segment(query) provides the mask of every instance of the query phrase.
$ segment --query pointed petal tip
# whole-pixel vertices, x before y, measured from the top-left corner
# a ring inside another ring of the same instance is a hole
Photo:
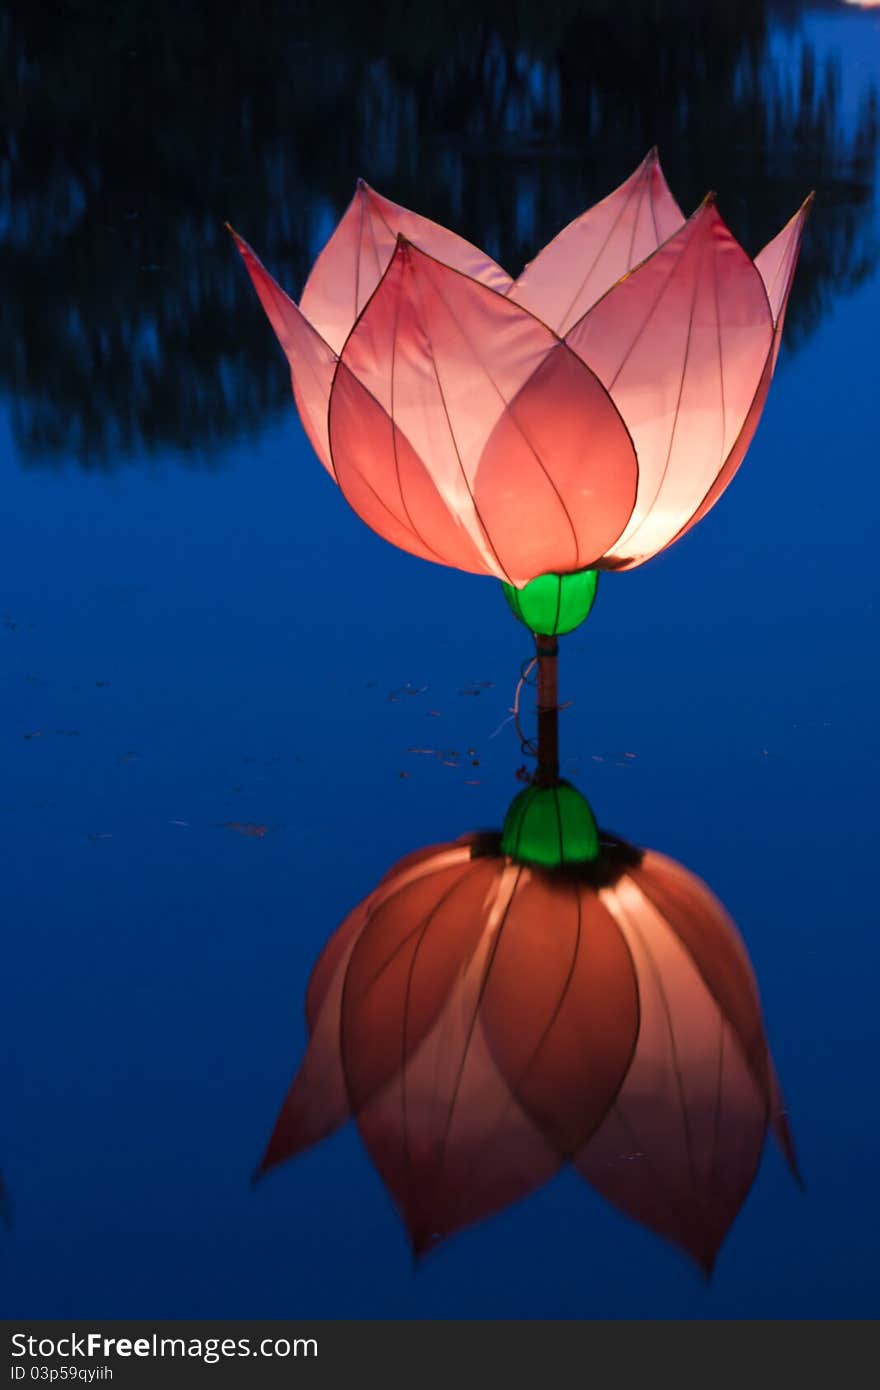
[[[445,1238],[440,1233],[427,1230],[415,1230],[409,1229],[408,1234],[409,1245],[414,1267],[419,1268],[424,1264],[425,1258],[438,1248]]]
[[[259,1184],[266,1176],[280,1165],[284,1160],[284,1156],[271,1156],[271,1151],[269,1148],[263,1156],[256,1168],[252,1172],[250,1180],[250,1187],[253,1188]]]
[[[223,224],[228,231],[232,238],[236,248],[246,263],[249,261],[259,263],[259,259],[246,239],[238,233],[234,227],[227,221]]]

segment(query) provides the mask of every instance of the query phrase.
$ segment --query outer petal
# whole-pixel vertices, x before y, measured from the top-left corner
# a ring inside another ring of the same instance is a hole
[[[770,1125],[794,1176],[799,1177],[796,1155],[764,1029],[757,983],[742,938],[722,905],[701,880],[673,860],[649,850],[630,875],[647,901],[657,910],[684,947],[730,1027],[766,1105]]]
[[[358,1109],[357,1125],[372,1159],[401,1211],[416,1255],[423,1253],[432,1243],[482,1219],[517,1200],[552,1177],[562,1164],[557,1152],[511,1094],[506,1076],[499,1070],[482,1028],[481,1006],[496,942],[503,929],[504,907],[516,869],[496,865],[502,877],[497,894],[475,912],[481,929],[473,950],[461,959],[451,988],[439,991],[440,1005],[427,1030],[410,1043],[405,1027],[399,1036],[393,1076]],[[437,992],[432,980],[440,944],[427,938],[440,935],[445,927],[438,921],[429,925],[419,957],[412,964],[411,995]],[[407,991],[401,989],[392,1012],[405,1004]]]
[[[347,972],[341,1012],[341,1052],[350,1104],[356,1115],[398,1074],[428,1036],[473,957],[486,930],[504,910],[505,862],[497,858],[471,859],[469,852],[459,852],[454,859],[451,851],[438,859],[435,869],[415,877],[382,903],[355,948]]]
[[[755,256],[755,264],[765,284],[776,329],[781,334],[788,299],[797,263],[804,227],[815,196],[811,192],[798,211],[772,240]]]
[[[597,372],[623,414],[636,445],[639,465],[639,491],[634,513],[623,535],[606,558],[606,568],[616,568],[643,562],[672,540],[706,496],[742,432],[757,393],[772,344],[774,325],[762,277],[722,220],[709,199],[687,223],[633,274],[618,284],[568,333],[566,341]]]
[[[557,876],[523,869],[488,971],[480,1017],[489,1047],[514,1096],[562,1159],[571,1159],[604,1120],[628,1071],[639,1030],[639,1003],[632,957],[615,923],[593,889]]]
[[[368,904],[362,902],[347,918],[330,939],[315,967],[307,994],[306,1010],[309,1039],[303,1060],[283,1104],[258,1171],[262,1174],[327,1137],[348,1120],[350,1114],[339,1047],[340,1013],[345,975],[352,950],[368,918]]]
[[[609,1119],[578,1156],[576,1167],[593,1186],[629,1215],[686,1250],[707,1273],[754,1180],[764,1145],[768,1113],[767,1094],[756,1080],[744,1054],[737,1031],[666,919],[642,894],[633,877],[627,876],[601,894],[618,923],[634,959],[641,1007],[641,1025],[634,1060]],[[743,1006],[756,1005],[753,992]],[[699,897],[703,886],[693,880]]]
[[[634,173],[618,189],[569,224],[530,262],[509,291],[509,297],[535,314],[558,333],[563,336],[611,286],[652,253],[683,224],[684,218],[663,176],[656,149],[652,150]]]
[[[263,307],[289,362],[294,395],[301,421],[314,450],[327,470],[334,476],[329,444],[327,418],[330,391],[337,361],[336,355],[309,323],[295,303],[288,297],[269,273],[248,244],[230,228]]]
[[[766,400],[779,352],[787,303],[792,285],[805,223],[813,200],[812,193],[782,231],[756,256],[755,263],[765,285],[774,318],[774,332],[771,348],[765,363],[758,389],[740,433],[721,470],[692,516],[667,544],[678,539],[705,516],[722,494],[737,472],[754,437]]]
[[[393,256],[398,236],[403,235],[416,246],[450,266],[502,293],[511,286],[511,277],[481,250],[442,226],[382,197],[360,179],[353,200],[313,266],[299,303],[304,314],[335,351],[340,352],[351,329],[375,289]]]
[[[431,882],[439,872],[457,867],[463,873],[471,861],[470,841],[464,839],[461,844],[436,846],[413,853],[394,866],[371,895],[356,907],[331,937],[314,967],[306,995],[306,1015],[308,1042],[305,1055],[283,1105],[258,1172],[264,1172],[294,1156],[332,1133],[349,1118],[350,1112],[340,1044],[342,1001],[351,956],[365,930],[382,909],[425,876]]]
[[[637,466],[628,432],[602,384],[548,328],[511,301],[403,242],[343,350],[330,404],[330,441],[336,476],[345,495],[368,525],[403,548],[464,570],[493,574],[521,585],[543,571],[585,568],[613,544],[627,523],[635,497]]]

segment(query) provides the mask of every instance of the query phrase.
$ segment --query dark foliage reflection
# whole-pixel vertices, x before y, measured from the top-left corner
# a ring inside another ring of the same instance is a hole
[[[286,377],[238,272],[221,221],[231,215],[285,282],[297,288],[361,174],[389,195],[463,232],[515,270],[568,219],[613,188],[656,141],[678,198],[690,210],[708,186],[720,189],[722,210],[749,251],[757,251],[814,185],[820,193],[786,330],[794,344],[813,328],[831,300],[867,275],[878,250],[869,216],[877,141],[876,102],[844,121],[839,73],[818,63],[794,12],[753,0],[734,6],[609,0],[550,0],[541,6],[457,1],[434,7],[266,3],[259,10],[228,0],[177,6],[162,0],[71,0],[42,5],[9,0],[0,19],[0,44],[7,80],[0,95],[0,236],[3,248],[1,382],[12,401],[15,440],[29,458],[72,452],[90,466],[113,466],[127,451],[175,446],[202,462],[224,438],[258,426],[269,408],[289,401]]]

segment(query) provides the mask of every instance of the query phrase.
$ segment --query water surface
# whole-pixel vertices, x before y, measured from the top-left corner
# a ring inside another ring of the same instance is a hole
[[[880,15],[848,6],[672,6],[658,30],[650,6],[560,3],[546,7],[445,6],[441,31],[403,7],[377,30],[343,9],[267,7],[264,27],[243,23],[236,6],[125,6],[110,23],[97,5],[49,28],[26,4],[9,4],[0,37],[12,81],[1,97],[0,624],[4,932],[0,1157],[10,1220],[0,1246],[1,1302],[8,1316],[853,1317],[876,1315],[876,794],[876,325],[880,311],[876,182]],[[569,218],[617,184],[655,142],[683,207],[713,187],[734,230],[753,253],[818,188],[770,402],[746,464],[720,506],[674,550],[634,573],[606,578],[589,625],[563,644],[563,764],[609,828],[680,860],[709,883],[737,921],[755,968],[807,1188],[800,1192],[771,1146],[708,1284],[677,1251],[615,1212],[570,1173],[435,1251],[415,1271],[403,1229],[365,1150],[350,1127],[251,1190],[249,1183],[302,1050],[304,986],[323,941],[395,860],[412,849],[500,823],[524,758],[506,718],[529,636],[510,619],[496,584],[424,564],[383,544],[352,515],[311,455],[290,400],[285,367],[221,225],[228,216],[295,292],[361,174],[390,196],[462,230],[515,270]]]

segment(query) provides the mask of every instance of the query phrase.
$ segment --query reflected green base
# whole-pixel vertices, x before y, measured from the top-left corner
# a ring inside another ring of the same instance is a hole
[[[519,794],[511,804],[504,821],[501,844],[503,852],[518,861],[553,869],[562,865],[594,862],[599,856],[599,838],[596,822],[588,802],[573,786],[565,781],[549,787],[531,786]]]
[[[592,609],[598,587],[599,571],[591,569],[561,575],[552,573],[538,576],[520,590],[502,580],[502,587],[508,604],[515,616],[537,636],[558,636],[572,631],[584,621]]]

